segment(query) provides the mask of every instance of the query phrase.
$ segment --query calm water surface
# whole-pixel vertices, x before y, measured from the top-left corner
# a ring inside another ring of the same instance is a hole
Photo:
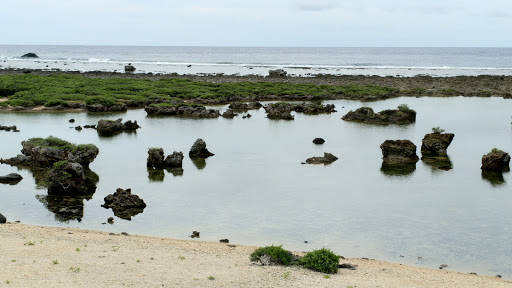
[[[449,264],[448,269],[492,275],[499,274],[512,280],[512,245],[512,197],[510,173],[505,173],[502,184],[493,183],[482,177],[480,167],[481,156],[496,147],[512,153],[511,111],[512,101],[498,98],[414,98],[410,97],[363,104],[378,110],[393,108],[405,103],[418,112],[416,124],[402,126],[373,126],[346,122],[339,119],[348,111],[363,106],[360,102],[339,100],[325,102],[335,104],[339,112],[329,115],[308,116],[297,113],[294,121],[272,121],[265,118],[264,110],[250,111],[252,118],[194,120],[174,118],[151,118],[142,110],[132,110],[122,114],[56,113],[0,113],[0,125],[17,125],[21,133],[1,132],[0,158],[6,158],[20,154],[21,141],[34,137],[56,136],[75,143],[95,143],[101,151],[90,167],[100,178],[97,190],[92,199],[84,201],[84,216],[81,223],[74,220],[61,222],[37,199],[37,195],[46,195],[46,190],[37,189],[31,172],[0,164],[0,175],[17,172],[25,178],[16,186],[0,185],[0,210],[9,220],[38,225],[64,226],[186,239],[193,229],[201,232],[201,240],[212,241],[227,238],[233,243],[255,245],[283,244],[288,249],[301,251],[327,247],[344,256],[375,258],[437,269],[440,264]],[[448,151],[454,169],[447,171],[438,170],[420,161],[412,173],[402,176],[383,174],[380,145],[385,139],[411,139],[420,148],[422,137],[435,126],[439,126],[456,135]],[[162,147],[168,155],[175,150],[187,154],[193,142],[199,137],[204,139],[215,156],[208,158],[205,165],[196,165],[187,156],[184,160],[184,174],[180,177],[164,171],[163,181],[150,180],[146,166],[147,148]],[[128,221],[116,218],[115,225],[103,224],[114,213],[101,207],[105,196],[119,188],[132,188],[133,193],[142,197],[148,206],[145,211]],[[95,130],[85,129],[80,132],[70,128],[69,118],[76,119],[75,125],[95,124],[99,119],[120,119],[137,120],[142,127],[134,134],[122,134],[109,138],[99,137]],[[322,155],[324,151],[332,153],[341,159],[328,166],[300,165],[307,157]],[[327,142],[317,147],[311,141],[316,137],[323,137]]]

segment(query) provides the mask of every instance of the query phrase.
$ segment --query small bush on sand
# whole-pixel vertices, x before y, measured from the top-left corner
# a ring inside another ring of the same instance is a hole
[[[290,265],[293,260],[293,256],[291,252],[282,248],[282,246],[275,246],[271,246],[261,247],[255,250],[250,256],[250,261],[259,261],[261,256],[265,255],[269,256],[271,261],[278,264],[283,265]]]
[[[337,273],[339,264],[339,260],[340,256],[335,255],[333,252],[326,248],[322,248],[322,249],[309,252],[302,258],[299,260],[301,265],[307,268],[324,273]]]

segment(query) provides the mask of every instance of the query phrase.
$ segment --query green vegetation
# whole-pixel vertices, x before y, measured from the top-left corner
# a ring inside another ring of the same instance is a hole
[[[287,250],[283,249],[282,246],[275,246],[271,245],[273,246],[268,246],[259,248],[254,251],[250,256],[250,261],[258,261],[260,257],[266,255],[270,257],[271,261],[283,265],[289,265],[293,262],[293,257],[292,253]]]
[[[10,261],[13,262],[13,263],[17,261],[13,259],[13,260]]]
[[[433,127],[432,130],[433,133],[436,134],[440,134],[445,132],[446,131],[438,126],[437,127]]]
[[[136,262],[139,263],[142,261],[139,259],[137,259]]]
[[[70,270],[75,273],[79,273],[81,269],[78,267],[70,267]]]
[[[262,82],[214,83],[184,79],[175,79],[171,78],[158,80],[115,78],[90,78],[78,75],[59,74],[44,76],[29,74],[23,75],[0,75],[0,97],[8,97],[8,101],[1,103],[5,105],[31,107],[41,105],[47,106],[68,105],[74,102],[110,106],[120,103],[128,103],[140,106],[153,103],[171,102],[176,99],[210,99],[221,100],[234,96],[239,96],[248,100],[259,97],[308,96],[318,99],[338,98],[342,96],[346,98],[365,96],[399,95],[399,89],[371,85],[361,86],[352,84],[339,86],[327,85]]]
[[[324,277],[326,279],[330,279],[331,277],[331,275],[325,274]]]
[[[98,149],[94,144],[84,144],[76,145],[64,140],[58,138],[53,136],[50,136],[46,138],[32,138],[27,141],[26,140],[24,144],[29,150],[37,146],[41,147],[54,148],[62,150],[68,150],[72,153],[82,152],[93,149]],[[59,162],[62,167],[64,164]]]
[[[35,244],[35,242],[29,241],[23,244],[26,246],[34,246]]]
[[[116,252],[121,248],[119,246],[112,246],[112,251]]]
[[[402,104],[398,106],[398,110],[403,112],[407,112],[411,110],[410,109],[408,105],[406,104]]]
[[[215,280],[215,277],[210,275],[208,278],[208,280]]]
[[[75,250],[76,252],[80,252],[80,248],[76,248]]]
[[[491,151],[491,153],[503,153],[505,152],[497,148],[493,148]]]
[[[56,258],[56,260],[52,260],[52,263],[56,265],[60,263],[59,262]]]
[[[299,260],[301,265],[307,268],[324,273],[336,273],[338,270],[339,260],[340,256],[335,255],[333,252],[328,249],[322,248],[322,249],[309,252],[302,258]]]
[[[292,272],[288,271],[284,273],[283,273],[282,277],[285,279],[288,279],[290,275],[290,273]]]

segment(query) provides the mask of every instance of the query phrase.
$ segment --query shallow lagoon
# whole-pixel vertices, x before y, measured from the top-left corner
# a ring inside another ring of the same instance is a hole
[[[187,239],[193,230],[201,231],[201,240],[214,241],[225,238],[236,244],[259,245],[282,244],[288,249],[301,251],[327,247],[344,256],[373,258],[437,269],[440,264],[449,264],[447,269],[489,275],[499,274],[512,279],[511,248],[509,241],[512,237],[512,208],[511,173],[503,173],[503,184],[492,183],[482,177],[480,166],[481,156],[496,147],[512,153],[511,117],[512,101],[499,98],[416,98],[410,97],[363,104],[355,101],[325,101],[336,105],[338,113],[313,116],[297,114],[294,121],[273,121],[265,118],[264,110],[250,111],[252,118],[192,120],[188,119],[147,117],[143,110],[133,110],[120,114],[60,113],[0,113],[0,125],[17,125],[21,133],[1,132],[0,158],[6,158],[20,154],[21,141],[34,137],[56,136],[74,143],[95,143],[101,152],[89,168],[100,176],[97,190],[92,199],[84,201],[84,216],[81,222],[76,221],[60,222],[35,196],[46,194],[46,190],[37,189],[31,172],[0,164],[0,175],[17,172],[25,178],[16,186],[0,185],[0,211],[11,221],[40,225],[65,226]],[[439,170],[419,161],[411,175],[389,175],[381,171],[382,157],[379,147],[385,139],[411,139],[420,148],[422,137],[435,126],[439,126],[456,136],[448,150],[453,169],[448,171]],[[205,163],[194,163],[186,156],[183,163],[184,173],[178,177],[164,170],[164,179],[150,179],[146,166],[147,148],[163,147],[167,155],[175,150],[187,153],[196,138],[203,138],[215,156],[208,158]],[[402,126],[375,126],[346,122],[340,119],[348,111],[366,105],[378,111],[396,107],[400,104],[407,104],[418,112],[416,124]],[[103,224],[114,213],[101,207],[105,196],[119,188],[132,188],[132,192],[142,197],[148,206],[145,211],[128,221],[116,218],[115,225]],[[67,121],[71,118],[76,119],[75,125],[96,124],[99,119],[137,120],[142,128],[135,133],[106,138],[98,136],[95,130],[75,131]],[[307,157],[322,155],[324,151],[339,156],[339,160],[328,166],[300,165]],[[316,137],[323,137],[327,142],[317,147],[311,141]]]

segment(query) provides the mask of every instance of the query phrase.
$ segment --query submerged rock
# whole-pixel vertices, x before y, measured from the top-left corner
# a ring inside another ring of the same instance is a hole
[[[416,167],[416,162],[393,162],[383,161],[380,169],[382,173],[388,176],[406,176],[411,174],[415,171]]]
[[[133,65],[129,64],[130,65],[125,65],[124,70],[125,68],[125,72],[132,72],[136,71],[136,69]]]
[[[336,112],[334,104],[329,104],[323,105],[319,103],[305,103],[297,104],[285,102],[276,102],[278,103],[268,104],[264,108],[267,114],[267,118],[272,119],[292,120],[295,118],[291,114],[292,110],[293,111],[306,114],[313,115],[324,113],[332,113]]]
[[[18,127],[14,125],[10,126],[4,126],[0,125],[0,131],[5,131],[9,132],[10,131],[15,132],[19,132],[21,131],[16,128]]]
[[[416,154],[416,146],[409,140],[387,140],[382,143],[380,147],[382,151],[383,156],[383,160],[387,162],[416,162],[420,159]]]
[[[307,159],[306,162],[308,164],[322,164],[327,165],[325,164],[330,164],[335,161],[338,160],[338,157],[334,156],[333,154],[324,152],[324,156],[322,157],[312,157]]]
[[[216,155],[212,153],[206,148],[206,144],[205,141],[199,138],[195,142],[192,146],[189,152],[189,157],[194,158],[206,158],[214,155]]]
[[[510,170],[509,166],[510,158],[509,154],[505,152],[495,148],[492,151],[482,157],[482,164],[481,169],[485,171],[498,171],[496,172],[506,171]]]
[[[119,187],[114,194],[110,194],[104,198],[105,203],[101,206],[107,209],[112,208],[114,215],[122,219],[131,220],[131,217],[143,212],[146,205],[142,199],[138,196],[131,193],[131,189],[124,190]]]
[[[448,147],[451,143],[455,135],[451,133],[431,133],[425,135],[422,141],[421,152],[423,155],[434,156],[443,156],[447,155],[447,151],[446,151]]]
[[[4,176],[0,176],[0,183],[5,184],[15,185],[20,182],[23,178],[22,176],[16,173],[11,173],[9,174]]]
[[[358,122],[372,124],[380,124],[384,125],[391,124],[407,124],[414,123],[416,119],[416,112],[405,105],[405,106],[400,105],[398,109],[390,110],[384,110],[376,114],[371,107],[362,107],[354,111],[351,111],[342,117],[343,120],[348,121]]]
[[[87,103],[86,108],[88,112],[123,112],[127,111],[127,105],[120,103],[118,104],[109,105],[97,104],[88,104]]]

